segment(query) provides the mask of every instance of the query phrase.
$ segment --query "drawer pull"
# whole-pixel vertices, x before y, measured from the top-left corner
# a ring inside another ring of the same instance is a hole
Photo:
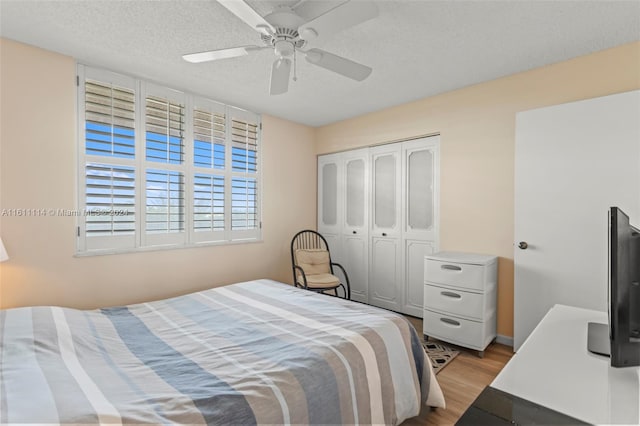
[[[452,292],[446,291],[442,291],[441,294],[442,295],[446,297],[452,298],[459,299],[463,296],[462,295]]]
[[[442,322],[449,325],[456,326],[460,327],[460,322],[456,321],[452,319],[446,318],[440,318],[441,322]]]
[[[455,265],[443,265],[442,264],[441,269],[445,270],[460,271],[462,270],[462,267]]]

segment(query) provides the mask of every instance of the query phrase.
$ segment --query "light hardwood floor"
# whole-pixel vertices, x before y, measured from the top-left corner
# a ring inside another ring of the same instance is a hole
[[[510,359],[513,354],[512,347],[492,342],[485,351],[483,359],[478,356],[476,351],[450,345],[459,350],[460,354],[436,376],[443,392],[446,403],[446,409],[438,408],[434,410],[424,409],[419,416],[404,422],[402,426],[433,425],[452,425],[457,421],[485,387],[489,385]],[[412,323],[420,335],[422,335],[422,319],[411,317],[407,317]]]

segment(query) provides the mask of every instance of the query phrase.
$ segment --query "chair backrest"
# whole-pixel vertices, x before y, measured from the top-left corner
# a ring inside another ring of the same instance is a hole
[[[295,266],[301,267],[305,272],[305,274],[328,273],[333,273],[329,248],[325,238],[317,232],[312,230],[304,230],[297,233],[293,238],[291,242],[291,255],[294,283],[298,279]]]
[[[329,253],[327,250],[319,249],[297,249],[294,253],[295,260],[295,264],[301,267],[307,275],[327,273],[331,273],[331,269]]]

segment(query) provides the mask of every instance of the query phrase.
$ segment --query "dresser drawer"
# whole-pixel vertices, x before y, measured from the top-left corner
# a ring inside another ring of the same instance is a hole
[[[424,290],[424,305],[425,309],[430,309],[447,312],[456,315],[475,318],[481,320],[483,316],[483,306],[484,294],[472,293],[456,289],[446,288],[430,285],[425,285]]]
[[[484,350],[483,333],[484,324],[481,322],[473,321],[431,311],[424,309],[423,330],[425,335],[430,336],[462,346],[468,347],[479,350]]]
[[[425,264],[425,281],[444,285],[483,291],[485,284],[485,266],[452,262],[446,262],[430,259],[426,259]]]

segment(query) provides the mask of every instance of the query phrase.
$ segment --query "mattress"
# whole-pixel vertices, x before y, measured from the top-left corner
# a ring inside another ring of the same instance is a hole
[[[168,299],[133,305],[92,310],[79,310],[52,306],[16,308],[0,311],[0,423],[102,423],[279,424],[396,424],[419,414],[422,405],[445,406],[442,394],[416,331],[404,317],[381,309],[300,289],[270,280],[257,280],[216,288]]]

